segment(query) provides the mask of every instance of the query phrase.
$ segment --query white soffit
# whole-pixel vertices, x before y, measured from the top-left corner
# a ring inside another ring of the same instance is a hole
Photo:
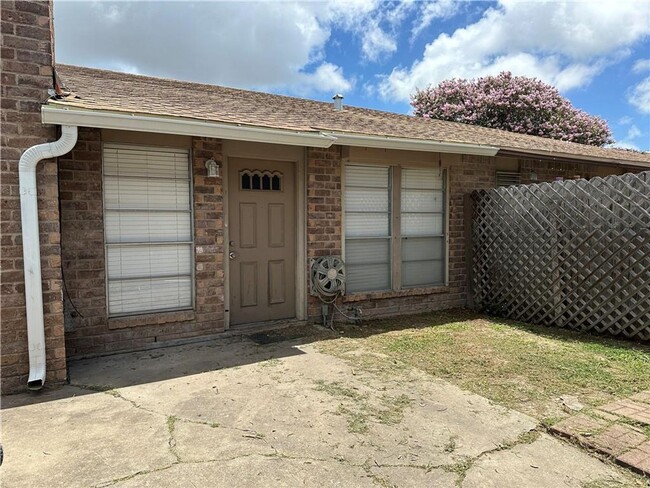
[[[491,146],[457,143],[450,143],[419,139],[413,139],[368,135],[339,133],[328,131],[306,132],[193,120],[184,118],[141,115],[125,113],[89,110],[64,107],[60,105],[43,105],[42,110],[42,122],[46,124],[71,125],[110,129],[182,135],[267,143],[328,148],[334,144],[348,146],[430,152],[435,152],[494,156],[500,148]]]
[[[125,113],[73,109],[44,105],[42,109],[42,122],[46,124],[73,125],[98,128],[194,136],[246,141],[327,148],[336,140],[319,132],[305,132],[209,122],[199,121],[175,117],[169,117],[134,115]]]

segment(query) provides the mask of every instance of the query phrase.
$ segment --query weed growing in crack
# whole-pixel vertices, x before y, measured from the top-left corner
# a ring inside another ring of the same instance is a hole
[[[457,486],[462,486],[463,481],[465,478],[469,469],[474,465],[475,459],[469,457],[464,459],[453,464],[446,465],[442,465],[441,468],[446,471],[456,474],[459,477],[456,481]]]

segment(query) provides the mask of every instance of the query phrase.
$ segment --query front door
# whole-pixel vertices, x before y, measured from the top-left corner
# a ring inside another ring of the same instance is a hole
[[[294,163],[237,158],[230,158],[228,162],[229,184],[230,320],[231,325],[289,318],[295,317],[295,244],[296,237],[295,218]]]

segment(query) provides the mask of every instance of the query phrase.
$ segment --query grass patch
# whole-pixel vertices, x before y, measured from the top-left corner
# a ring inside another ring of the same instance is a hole
[[[363,434],[367,433],[369,429],[368,422],[368,416],[364,412],[351,410],[347,408],[340,404],[336,412],[338,415],[342,415],[347,418],[347,422],[348,432],[353,433],[359,434]]]
[[[402,317],[371,322],[362,328],[347,328],[345,337],[320,342],[320,350],[344,358],[365,369],[384,370],[393,373],[405,366],[414,366],[506,406],[552,422],[565,415],[556,399],[565,394],[575,395],[587,406],[596,406],[650,388],[650,347],[630,341],[578,333],[574,331],[533,325],[482,316],[466,311],[451,312]]]
[[[332,382],[328,383],[322,380],[316,380],[316,390],[324,392],[332,396],[339,397],[343,397],[358,401],[363,399],[365,397],[359,393],[355,390],[344,386],[339,382]]]
[[[403,420],[404,414],[404,409],[412,404],[412,399],[405,395],[392,396],[383,394],[379,399],[372,398],[367,394],[361,394],[355,389],[346,387],[341,382],[326,382],[322,380],[317,380],[315,389],[336,397],[342,402],[336,410],[336,414],[347,417],[349,432],[363,434],[367,433],[369,429],[369,422],[375,422],[390,425],[397,424]]]

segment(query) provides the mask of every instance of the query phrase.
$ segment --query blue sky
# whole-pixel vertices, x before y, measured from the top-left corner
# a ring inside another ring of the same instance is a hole
[[[298,2],[282,1],[252,2],[189,2],[151,1],[127,2],[54,0],[57,62],[253,89],[329,101],[335,92],[343,93],[348,104],[404,113],[410,113],[409,96],[415,90],[451,77],[472,78],[508,70],[518,75],[534,76],[556,86],[576,107],[607,119],[619,146],[650,151],[650,4],[647,0],[535,1],[501,0],[494,2],[444,0],[418,1],[343,0]]]

